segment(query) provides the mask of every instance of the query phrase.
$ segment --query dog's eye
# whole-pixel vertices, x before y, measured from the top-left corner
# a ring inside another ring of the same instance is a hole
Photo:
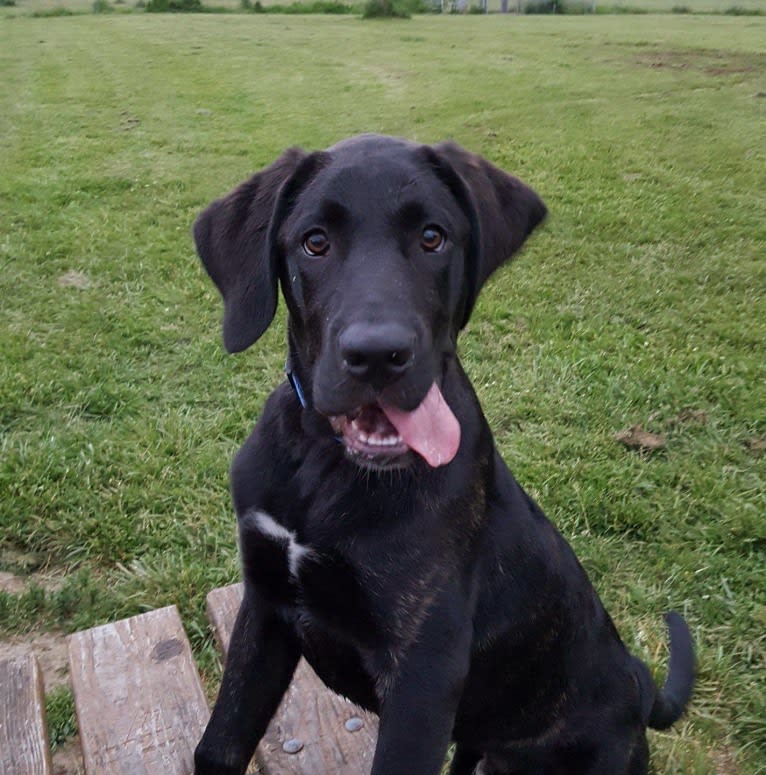
[[[327,235],[322,229],[315,229],[306,234],[303,240],[302,246],[307,255],[314,257],[323,256],[327,253],[330,247],[330,243]]]
[[[436,226],[426,226],[421,233],[420,244],[423,250],[434,253],[439,252],[444,248],[446,242],[446,238],[442,230]]]

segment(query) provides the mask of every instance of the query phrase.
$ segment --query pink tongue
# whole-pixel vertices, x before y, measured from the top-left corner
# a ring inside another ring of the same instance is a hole
[[[437,467],[448,464],[456,455],[460,442],[460,425],[444,398],[435,382],[420,405],[410,413],[391,406],[382,405],[384,413],[408,447],[422,456],[430,466]]]

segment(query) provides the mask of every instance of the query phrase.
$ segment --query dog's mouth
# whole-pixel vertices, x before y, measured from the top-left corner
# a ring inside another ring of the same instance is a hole
[[[360,407],[348,414],[329,417],[332,428],[344,445],[348,454],[359,462],[374,467],[396,467],[406,464],[409,448],[390,421],[380,406],[374,404]]]
[[[329,420],[335,432],[342,441],[349,456],[367,467],[378,468],[401,467],[407,465],[410,452],[418,453],[432,468],[448,464],[456,456],[460,442],[460,426],[435,382],[420,404],[411,412],[383,403],[368,404],[357,408],[348,414],[331,416]]]

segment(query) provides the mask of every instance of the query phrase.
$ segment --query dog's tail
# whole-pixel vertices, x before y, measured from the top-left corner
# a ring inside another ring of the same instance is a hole
[[[688,626],[682,616],[674,612],[670,612],[665,616],[670,638],[670,654],[668,674],[662,690],[655,685],[646,666],[640,663],[642,669],[637,671],[642,690],[644,723],[649,727],[660,730],[667,729],[681,717],[691,697],[695,676],[695,658],[692,637]]]

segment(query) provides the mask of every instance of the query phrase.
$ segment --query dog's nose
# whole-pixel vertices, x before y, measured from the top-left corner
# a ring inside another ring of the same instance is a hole
[[[340,349],[344,369],[357,379],[381,387],[393,381],[409,369],[414,359],[415,334],[408,328],[398,323],[375,324],[357,323],[349,326],[344,330],[339,339]]]

